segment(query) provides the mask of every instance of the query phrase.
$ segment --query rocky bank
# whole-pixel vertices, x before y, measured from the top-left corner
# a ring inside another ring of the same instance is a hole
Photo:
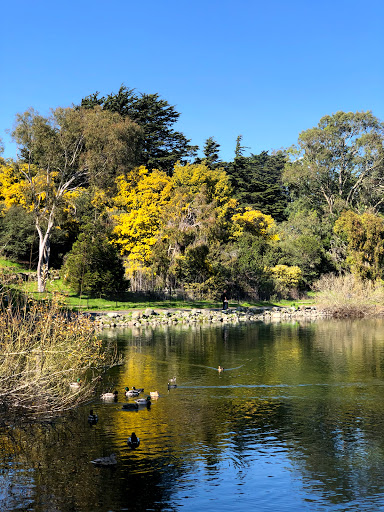
[[[192,309],[188,310],[178,309],[171,309],[165,310],[148,308],[144,310],[138,310],[119,312],[107,312],[91,313],[96,325],[100,328],[110,328],[152,326],[187,324],[205,324],[205,325],[222,323],[231,324],[236,324],[244,322],[283,322],[302,319],[313,320],[319,318],[326,318],[330,316],[326,311],[319,310],[313,306],[303,306],[299,307],[243,307],[231,308],[225,311],[214,309]]]

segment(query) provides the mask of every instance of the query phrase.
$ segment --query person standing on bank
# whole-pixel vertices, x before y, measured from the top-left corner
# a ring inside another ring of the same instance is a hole
[[[224,290],[223,294],[221,295],[221,299],[223,303],[223,310],[227,310],[228,308],[228,297],[227,290]]]

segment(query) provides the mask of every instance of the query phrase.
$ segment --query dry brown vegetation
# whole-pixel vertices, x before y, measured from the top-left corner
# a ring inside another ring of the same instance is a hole
[[[317,292],[315,300],[317,307],[324,309],[331,313],[335,317],[360,317],[372,315],[378,313],[384,303],[384,287],[381,281],[374,282],[360,279],[351,274],[337,276],[329,274],[324,276],[315,283],[313,288]]]
[[[37,414],[52,415],[71,408],[88,399],[93,392],[99,375],[104,370],[117,362],[116,346],[103,343],[96,335],[92,321],[83,315],[76,315],[62,309],[54,302],[38,302],[19,295],[13,295],[10,291],[3,288],[0,298],[0,406],[3,411],[17,410],[27,414]],[[81,380],[81,386],[73,390],[69,384]]]

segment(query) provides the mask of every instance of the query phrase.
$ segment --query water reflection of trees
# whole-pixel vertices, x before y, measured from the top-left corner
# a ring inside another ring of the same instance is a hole
[[[125,505],[130,510],[160,510],[169,503],[182,475],[192,471],[196,464],[202,463],[208,472],[220,464],[228,451],[233,454],[231,464],[243,467],[260,458],[285,455],[306,489],[330,504],[348,502],[365,496],[367,500],[381,492],[384,472],[384,450],[381,433],[384,423],[382,393],[384,330],[382,320],[319,322],[315,324],[243,325],[237,327],[193,328],[115,332],[126,358],[124,366],[113,370],[104,383],[122,390],[125,385],[145,386],[148,390],[158,388],[163,397],[148,410],[126,413],[113,406],[104,411],[99,404],[99,425],[90,429],[87,423],[88,409],[80,409],[49,424],[2,427],[1,445],[4,456],[2,468],[23,467],[25,487],[34,501],[33,512],[118,510]],[[113,452],[118,453],[119,463],[115,469],[93,467],[88,462],[93,458]],[[146,441],[134,455],[126,449],[125,440],[136,427],[142,431]],[[167,378],[177,374],[180,395],[167,394]],[[240,369],[219,375],[214,369],[219,363]],[[183,396],[183,403],[178,406],[176,396]]]
[[[96,431],[87,425],[86,410],[78,412],[48,424],[40,423],[4,428],[0,431],[0,445],[2,449],[1,474],[6,476],[0,479],[0,508],[2,512],[9,512],[17,509],[38,512],[62,512],[77,511],[86,512],[118,510],[124,505],[130,510],[161,510],[157,504],[162,503],[170,493],[170,489],[161,485],[160,475],[150,461],[142,468],[142,472],[136,474],[133,466],[126,460],[115,468],[94,467],[90,461],[95,454],[106,453],[102,438],[92,434]],[[116,454],[120,450],[116,446]]]
[[[330,503],[341,503],[364,497],[373,499],[382,492],[384,468],[384,446],[381,433],[384,421],[382,393],[383,360],[384,335],[383,319],[371,319],[364,321],[354,321],[320,322],[307,328],[300,325],[281,327],[274,330],[271,341],[274,346],[266,351],[268,373],[266,377],[269,381],[280,382],[293,385],[289,399],[272,400],[264,403],[265,411],[254,411],[253,404],[249,404],[248,413],[236,414],[233,429],[249,442],[249,431],[254,432],[254,441],[263,446],[263,436],[272,433],[287,450],[287,455],[301,474],[306,485]],[[237,444],[241,451],[241,442]]]

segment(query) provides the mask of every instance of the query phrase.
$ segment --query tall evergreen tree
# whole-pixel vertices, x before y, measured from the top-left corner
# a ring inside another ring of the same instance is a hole
[[[237,145],[235,161],[226,166],[226,171],[230,175],[232,184],[235,191],[235,197],[238,201],[240,206],[260,210],[265,214],[269,214],[276,220],[280,221],[286,218],[285,212],[288,202],[288,195],[282,184],[281,178],[286,158],[281,152],[270,156],[266,150],[257,155],[252,154],[249,158],[242,156],[242,146],[240,145],[241,139],[238,138]]]
[[[211,169],[216,167],[220,163],[219,152],[220,145],[215,141],[213,137],[209,137],[205,142],[203,150],[205,165]]]
[[[145,165],[149,170],[160,169],[171,175],[176,161],[184,162],[195,155],[198,148],[190,144],[190,141],[182,133],[175,130],[174,125],[180,116],[174,107],[156,93],[152,94],[136,94],[133,89],[129,89],[122,85],[117,94],[112,93],[105,97],[99,97],[98,91],[82,100],[81,105],[86,108],[91,108],[96,105],[100,105],[103,109],[117,112],[124,117],[128,117],[143,129],[144,135],[139,159],[136,165]]]

